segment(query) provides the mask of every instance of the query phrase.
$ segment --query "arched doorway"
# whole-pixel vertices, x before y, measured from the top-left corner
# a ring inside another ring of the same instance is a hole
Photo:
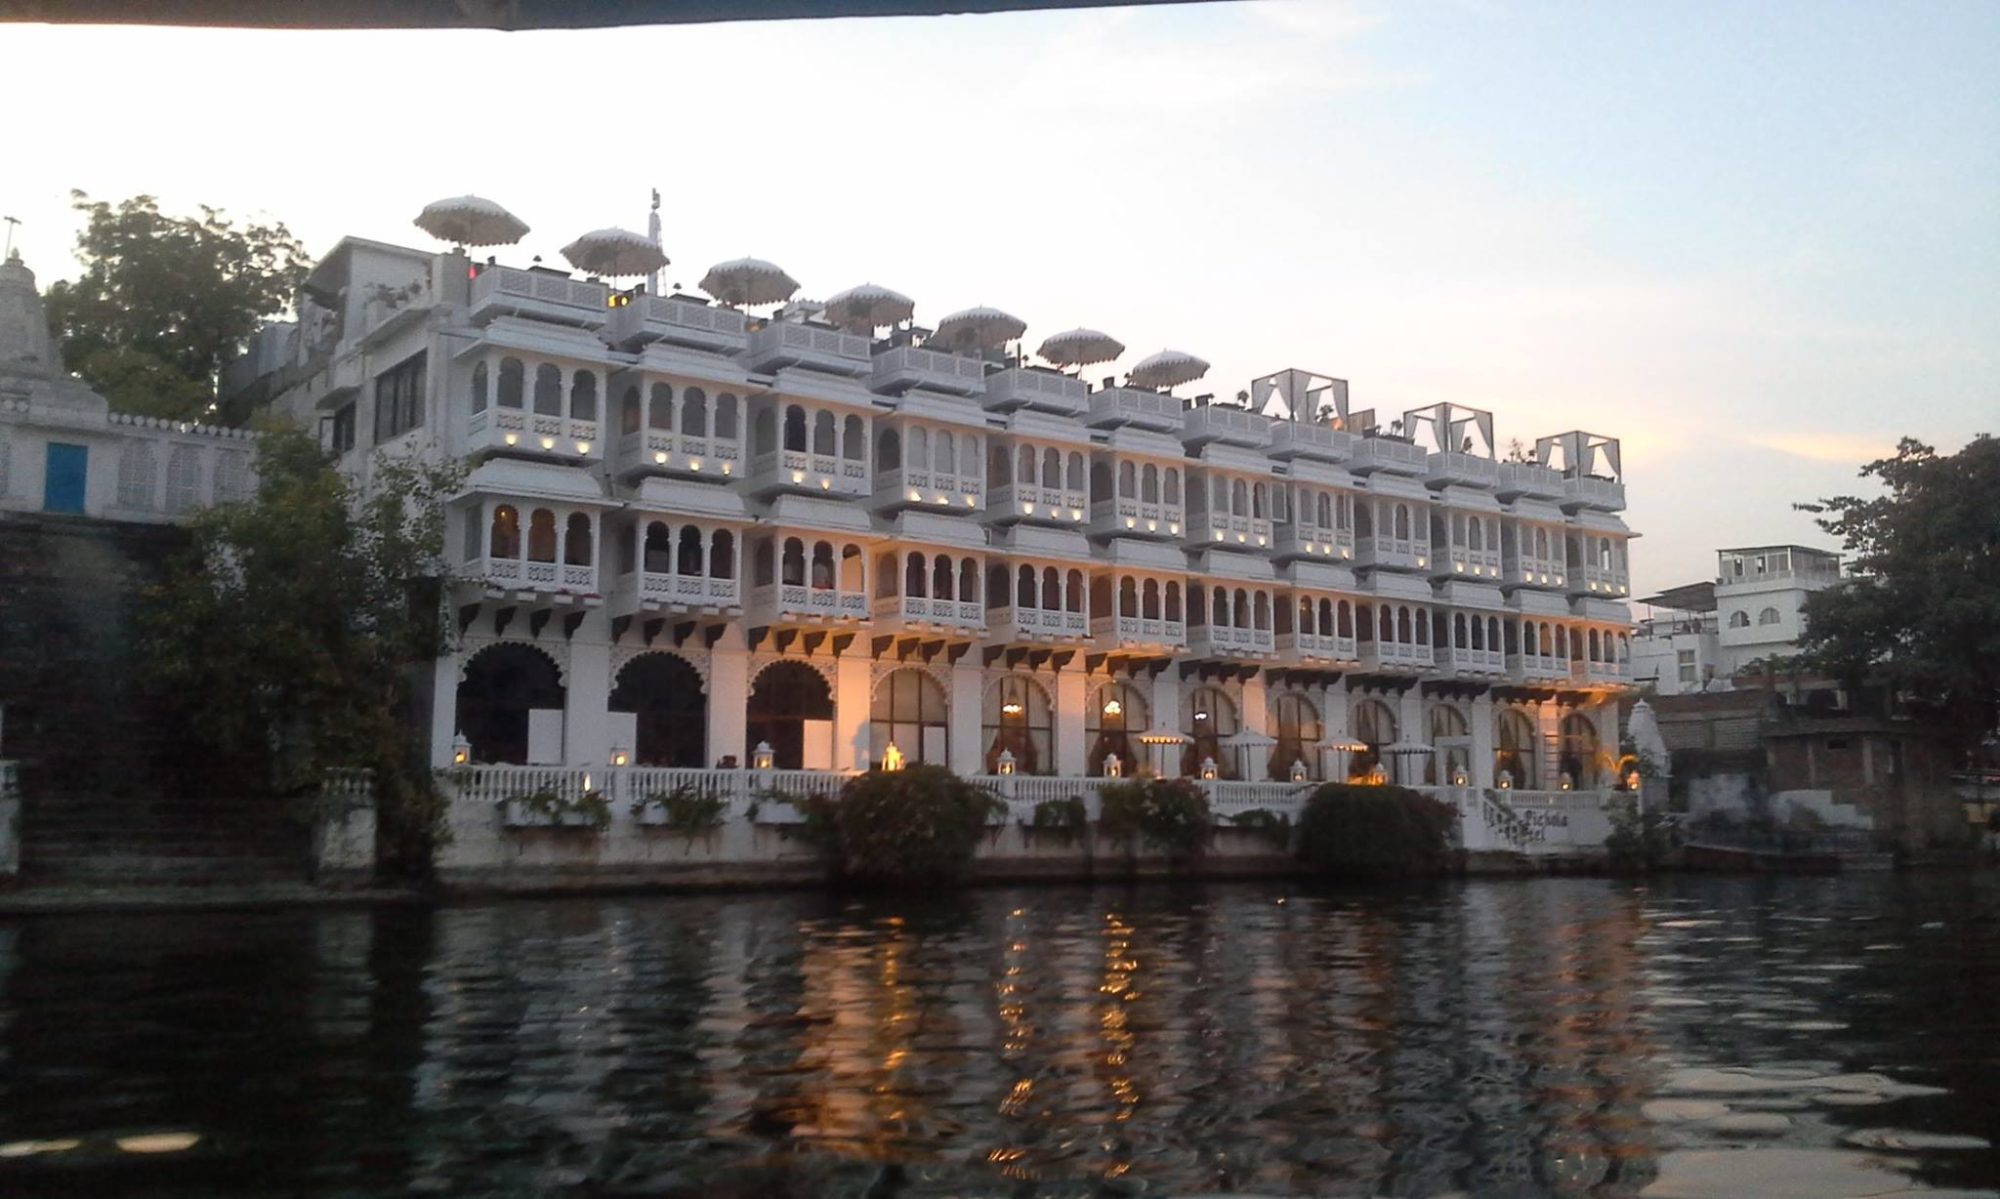
[[[1086,710],[1087,772],[1093,776],[1104,776],[1106,758],[1115,754],[1121,763],[1121,773],[1128,776],[1137,774],[1146,767],[1136,735],[1149,727],[1149,710],[1144,699],[1134,687],[1122,682],[1112,682],[1103,687]]]
[[[1471,745],[1468,722],[1460,709],[1450,704],[1440,703],[1430,707],[1428,718],[1429,745],[1436,751],[1425,756],[1425,783],[1431,785],[1456,785],[1454,780],[1462,774],[1470,778],[1470,761]]]
[[[618,675],[607,706],[612,713],[629,713],[635,716],[633,763],[642,766],[698,768],[708,765],[706,753],[707,712],[701,677],[689,663],[675,654],[648,653],[632,659]]]
[[[1350,712],[1351,741],[1360,747],[1349,752],[1348,782],[1371,782],[1387,780],[1385,749],[1396,740],[1397,723],[1394,715],[1386,705],[1375,699],[1362,699],[1354,704]]]
[[[469,743],[472,762],[517,764],[561,762],[563,754],[562,733],[565,692],[555,663],[545,654],[522,643],[499,643],[478,652],[465,668],[457,692],[457,728]]]
[[[1319,712],[1306,696],[1284,691],[1272,701],[1276,741],[1268,766],[1268,776],[1273,779],[1289,779],[1296,764],[1303,762],[1309,779],[1320,778],[1319,750],[1323,729]]]
[[[1535,724],[1526,713],[1516,708],[1501,708],[1496,717],[1495,783],[1504,774],[1510,777],[1510,786],[1526,790],[1541,789],[1540,765]]]
[[[799,662],[777,662],[757,675],[746,708],[746,739],[743,762],[751,763],[756,745],[766,742],[772,747],[776,769],[832,769],[834,701],[825,678],[815,670]]]
[[[1581,790],[1597,788],[1600,780],[1600,743],[1596,726],[1582,713],[1572,713],[1563,717],[1560,726],[1560,771],[1570,776],[1574,788]]]
[[[893,743],[907,764],[949,765],[948,742],[948,704],[944,690],[933,677],[921,670],[906,668],[891,672],[878,683],[871,707],[870,730],[870,766],[879,767],[884,763],[888,746]]]
[[[1212,759],[1216,764],[1219,777],[1234,777],[1233,755],[1225,752],[1222,741],[1237,734],[1240,728],[1236,706],[1226,693],[1212,685],[1195,688],[1188,698],[1186,724],[1183,730],[1191,739],[1183,753],[1181,772],[1184,776],[1199,777],[1204,761]]]
[[[983,738],[987,746],[984,756],[984,771],[989,774],[998,774],[1001,751],[1013,754],[1015,772],[1022,774],[1054,774],[1052,711],[1048,696],[1039,685],[1024,676],[1010,675],[997,680],[986,692],[983,716]]]

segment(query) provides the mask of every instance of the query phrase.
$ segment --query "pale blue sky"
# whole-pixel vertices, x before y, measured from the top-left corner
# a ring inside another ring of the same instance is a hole
[[[503,201],[536,227],[521,251],[548,256],[584,228],[644,224],[647,188],[663,187],[670,277],[691,284],[709,262],[748,253],[780,261],[817,296],[866,279],[915,295],[921,319],[979,302],[1004,306],[1030,322],[1030,339],[1082,322],[1117,334],[1136,358],[1168,345],[1216,364],[1201,388],[1231,393],[1256,375],[1295,365],[1350,378],[1357,404],[1390,413],[1446,399],[1494,409],[1502,442],[1581,426],[1625,440],[1637,586],[1646,590],[1706,575],[1714,546],[1818,538],[1789,502],[1851,487],[1855,467],[1907,433],[1953,448],[2000,421],[2000,3],[1605,4],[1438,0],[1391,4],[1247,3],[969,17],[553,33],[322,34],[6,27],[0,45],[41,114],[13,110],[0,210],[24,219],[23,251],[45,280],[70,273],[68,187],[281,216],[319,253],[343,232],[426,245],[407,220],[429,199],[470,190]]]

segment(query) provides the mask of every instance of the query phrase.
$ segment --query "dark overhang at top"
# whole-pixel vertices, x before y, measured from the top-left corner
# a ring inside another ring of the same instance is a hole
[[[846,17],[935,15],[1180,3],[1192,0],[168,0],[0,0],[0,21],[81,24],[165,25],[315,29],[405,29],[446,28],[516,30],[601,28],[618,26]]]

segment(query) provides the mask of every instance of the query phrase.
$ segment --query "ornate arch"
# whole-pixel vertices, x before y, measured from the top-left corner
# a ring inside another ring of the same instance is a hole
[[[952,691],[949,670],[930,663],[888,660],[877,660],[871,663],[870,694],[871,703],[885,678],[899,670],[913,670],[928,676],[941,688],[949,703]]]
[[[835,659],[776,654],[754,654],[750,656],[745,682],[746,694],[754,692],[757,680],[769,668],[782,662],[790,662],[803,665],[820,674],[826,683],[830,694],[838,696],[837,666]]]
[[[1039,690],[1048,704],[1052,713],[1057,711],[1057,698],[1052,684],[1030,671],[995,669],[983,671],[981,690],[981,702],[983,706],[986,694],[1004,678],[1018,678],[1026,680]]]
[[[702,692],[706,696],[710,686],[709,664],[705,655],[694,655],[679,649],[662,647],[640,646],[614,646],[610,658],[609,689],[615,691],[623,671],[639,658],[652,654],[657,654],[679,658],[691,668],[700,679]]]
[[[461,642],[458,666],[458,683],[465,683],[471,663],[482,654],[501,645],[518,645],[542,655],[554,666],[559,684],[567,689],[568,681],[569,654],[567,645],[553,646],[538,641],[518,638],[468,637]]]

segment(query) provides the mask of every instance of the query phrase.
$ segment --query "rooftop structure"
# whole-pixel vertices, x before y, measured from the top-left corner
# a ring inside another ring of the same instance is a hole
[[[1634,647],[1635,681],[1665,695],[1730,688],[1733,679],[1754,663],[1784,658],[1796,653],[1805,626],[1804,605],[1810,594],[1840,582],[1840,554],[1798,545],[1770,545],[1717,550],[1718,567],[1715,580],[1684,585],[1641,600],[1655,611],[1639,625]]]

